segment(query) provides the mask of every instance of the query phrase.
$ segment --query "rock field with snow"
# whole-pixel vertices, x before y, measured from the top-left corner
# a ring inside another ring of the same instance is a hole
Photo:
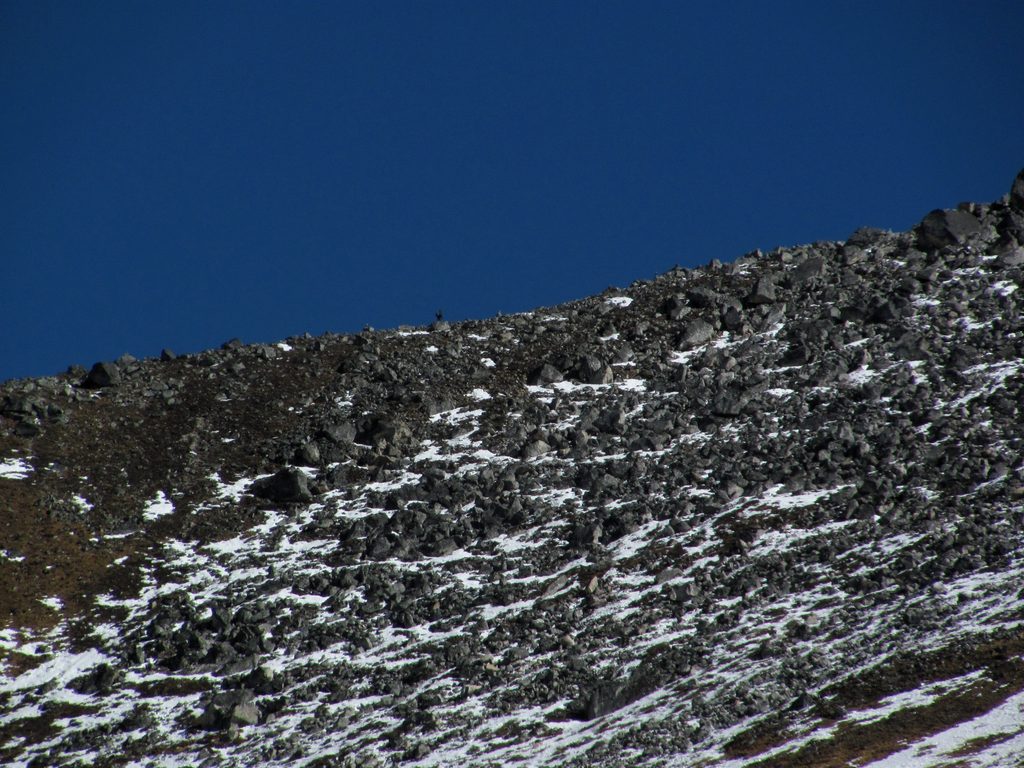
[[[1024,171],[1002,201],[934,211],[909,233],[859,229],[846,241],[785,248],[662,275],[557,307],[478,321],[291,339],[276,345],[228,344],[196,355],[110,361],[56,376],[0,384],[0,764],[14,766],[423,766],[873,766],[1018,766],[1024,755]]]

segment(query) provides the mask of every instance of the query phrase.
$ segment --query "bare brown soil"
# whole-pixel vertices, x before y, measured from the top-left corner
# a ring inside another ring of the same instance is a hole
[[[861,724],[841,724],[827,737],[813,741],[802,748],[755,762],[757,768],[836,768],[880,759],[926,737],[988,712],[1014,694],[1024,689],[1024,636],[1020,634],[974,647],[959,647],[934,653],[902,657],[854,680],[844,681],[825,692],[831,696],[827,708],[842,711],[868,709],[888,696],[933,682],[948,679],[981,669],[987,674],[979,682],[939,697],[927,706],[905,709],[873,722]],[[727,756],[751,758],[784,743],[793,736],[781,715],[742,734],[727,745]],[[835,720],[823,719],[817,726],[827,729]],[[979,742],[974,749],[982,749],[986,744]]]

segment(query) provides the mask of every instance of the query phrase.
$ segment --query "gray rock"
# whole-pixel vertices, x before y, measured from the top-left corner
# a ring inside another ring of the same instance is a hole
[[[687,315],[692,311],[682,296],[674,296],[667,299],[663,304],[660,311],[672,320],[678,320]]]
[[[247,702],[234,705],[231,709],[229,716],[230,722],[240,725],[255,725],[259,723],[260,719],[260,713],[258,708],[254,702]]]
[[[15,425],[14,432],[20,437],[33,438],[41,434],[42,427],[38,420],[33,417],[26,417],[21,420]]]
[[[872,227],[860,227],[851,234],[845,243],[863,249],[876,243],[888,234],[883,230]]]
[[[308,485],[308,478],[304,472],[293,467],[289,467],[281,470],[269,477],[258,480],[250,486],[250,492],[256,496],[276,503],[307,502],[312,500],[313,496]]]
[[[340,445],[352,444],[355,441],[357,434],[356,426],[350,421],[346,421],[327,425],[322,428],[319,434],[327,439],[331,442]]]
[[[715,333],[714,327],[706,321],[701,319],[697,319],[689,322],[681,335],[679,341],[680,345],[686,348],[691,348],[705,343],[709,341],[714,337]]]
[[[824,271],[824,260],[819,257],[812,257],[807,259],[794,268],[789,275],[790,282],[795,285],[800,285],[822,275]]]
[[[724,309],[722,313],[722,325],[729,331],[737,331],[741,329],[745,320],[742,310],[735,307],[729,306]]]
[[[746,403],[746,397],[739,393],[729,391],[720,393],[714,398],[712,406],[712,411],[715,415],[720,416],[734,417],[741,414]]]
[[[977,217],[965,211],[957,210],[934,210],[926,216],[918,226],[917,231],[917,245],[921,250],[928,251],[940,249],[948,245],[962,244],[972,235],[980,231],[981,226]]]
[[[293,458],[293,463],[303,466],[318,466],[321,460],[321,454],[318,446],[314,443],[310,442],[303,445],[297,449]]]
[[[751,292],[746,298],[746,302],[748,306],[753,306],[774,303],[776,300],[776,288],[771,276],[762,276],[757,282]]]
[[[410,446],[413,441],[412,431],[405,422],[387,417],[370,417],[364,421],[353,441],[359,444],[369,446],[380,452],[396,453]]]
[[[1018,267],[1024,264],[1024,248],[1018,247],[1004,253],[999,256],[996,262],[1000,268],[1005,269]]]
[[[553,365],[549,363],[545,363],[529,372],[527,378],[527,383],[531,385],[545,385],[562,381],[564,377],[561,371]]]
[[[258,723],[260,718],[259,711],[254,702],[254,695],[252,691],[247,689],[240,689],[217,694],[210,699],[199,719],[199,725],[209,729],[221,729],[241,725],[253,725]]]
[[[599,359],[591,355],[584,355],[579,360],[575,368],[575,372],[579,379],[583,383],[600,385],[609,384],[613,381],[614,377],[612,368]]]
[[[1024,169],[1022,169],[1015,178],[1011,188],[1009,199],[1010,206],[1017,210],[1024,212]]]
[[[538,439],[526,443],[521,450],[521,454],[524,459],[533,459],[550,451],[551,447],[547,442]]]
[[[684,571],[678,568],[670,567],[659,572],[656,577],[656,584],[664,584],[664,583],[680,577],[684,575]]]
[[[694,308],[707,308],[714,307],[721,299],[719,293],[705,286],[698,286],[687,291],[686,295],[689,302]]]
[[[121,374],[117,364],[110,362],[97,362],[93,366],[82,382],[82,386],[90,388],[103,388],[115,386],[121,383]]]

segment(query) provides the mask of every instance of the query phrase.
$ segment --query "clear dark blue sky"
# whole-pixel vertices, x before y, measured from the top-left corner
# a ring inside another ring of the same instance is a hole
[[[933,207],[1000,197],[1024,162],[1024,2],[1008,2],[588,2],[55,2],[3,0],[0,11],[0,379],[57,373],[72,363],[208,348],[226,340],[273,341],[294,334],[428,323],[439,308],[452,320],[517,311],[576,298],[682,266],[731,259],[753,248],[843,238],[861,224],[904,230]]]

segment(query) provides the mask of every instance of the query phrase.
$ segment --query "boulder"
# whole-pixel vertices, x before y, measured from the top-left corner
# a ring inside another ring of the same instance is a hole
[[[293,467],[289,467],[279,471],[272,476],[255,481],[250,488],[250,492],[256,496],[276,503],[307,502],[312,500],[313,496],[308,486],[308,478],[304,472]]]
[[[934,251],[949,245],[963,244],[972,235],[980,231],[981,226],[978,218],[968,212],[960,210],[934,210],[925,217],[917,228],[917,247],[924,251]]]
[[[564,377],[561,371],[553,365],[549,363],[545,363],[530,371],[527,377],[527,382],[529,385],[540,386],[562,381]]]
[[[774,303],[776,300],[776,290],[775,285],[770,276],[762,276],[757,282],[751,292],[746,298],[746,304],[749,306]]]
[[[591,384],[600,385],[609,384],[613,381],[614,375],[611,367],[598,358],[591,355],[582,355],[575,367],[575,372],[580,381],[587,384]]]
[[[686,296],[691,305],[696,308],[706,308],[715,306],[720,301],[721,297],[716,291],[705,286],[698,286],[687,291]]]
[[[321,454],[319,448],[315,442],[308,442],[298,448],[293,457],[293,463],[303,466],[316,466],[320,464],[321,458]]]
[[[371,417],[364,424],[362,428],[358,430],[354,440],[357,444],[369,446],[382,453],[399,451],[410,446],[413,441],[412,431],[406,423],[386,417]]]
[[[242,725],[253,725],[258,723],[260,718],[259,710],[253,700],[254,696],[253,691],[246,689],[228,691],[215,695],[207,704],[198,721],[200,726],[210,729],[220,729]]]
[[[1024,212],[1024,169],[1022,169],[1015,178],[1011,188],[1009,199],[1010,206],[1015,209]]]
[[[741,393],[729,391],[724,391],[715,396],[712,405],[712,411],[716,416],[733,417],[741,414],[746,403],[746,397]]]
[[[521,451],[522,458],[528,460],[542,455],[550,451],[551,447],[547,442],[537,439],[529,442],[524,445]]]
[[[682,296],[672,296],[665,300],[661,307],[661,312],[672,320],[678,320],[685,316],[692,311]]]
[[[109,362],[97,362],[93,366],[82,382],[82,386],[89,388],[104,388],[118,385],[121,381],[121,376],[119,368],[115,363]]]
[[[887,234],[885,230],[872,227],[860,227],[851,234],[845,244],[855,246],[863,249],[876,243],[880,240]]]
[[[681,335],[679,341],[680,345],[686,348],[690,348],[698,346],[711,340],[715,334],[714,327],[706,321],[701,319],[697,319],[689,322]]]
[[[326,424],[320,431],[318,435],[327,439],[332,443],[339,445],[348,445],[355,441],[357,434],[357,427],[350,421],[345,421],[335,424]]]
[[[824,272],[824,260],[819,257],[813,257],[807,259],[794,268],[788,278],[793,285],[799,285],[819,276]]]

